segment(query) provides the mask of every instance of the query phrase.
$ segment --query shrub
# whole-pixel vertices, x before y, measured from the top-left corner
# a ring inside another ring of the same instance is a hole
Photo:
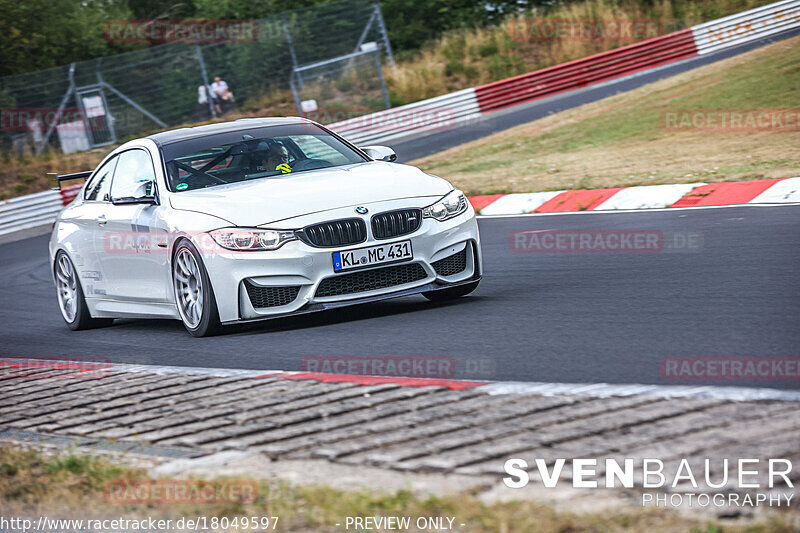
[[[467,80],[474,80],[478,78],[480,74],[477,68],[468,64],[467,66],[464,66],[464,74]]]
[[[346,77],[337,81],[336,86],[337,89],[342,92],[349,92],[353,87],[353,81]]]
[[[444,57],[452,62],[462,61],[465,57],[466,41],[466,37],[463,33],[450,37],[446,38],[444,44],[442,45],[441,52]]]
[[[453,76],[457,74],[461,74],[465,72],[465,67],[463,63],[458,61],[451,61],[446,64],[445,69],[445,75],[449,76]]]
[[[487,57],[492,56],[498,54],[499,50],[497,46],[494,42],[490,42],[492,43],[485,44],[478,47],[478,54],[482,57]]]
[[[487,65],[487,70],[492,81],[508,78],[524,72],[525,68],[524,62],[521,57],[500,55],[499,54],[489,57]]]

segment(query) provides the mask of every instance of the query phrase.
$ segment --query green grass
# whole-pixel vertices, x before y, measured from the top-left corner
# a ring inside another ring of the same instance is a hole
[[[676,94],[674,88],[645,92],[637,101],[618,109],[560,128],[556,131],[531,140],[526,146],[564,152],[611,145],[627,140],[645,137],[655,138],[661,135],[661,115],[663,111],[682,110],[725,110],[775,108],[800,109],[800,47],[794,46],[782,54],[771,55],[758,62],[749,63],[746,69],[727,69],[723,78],[709,79],[699,87],[683,94]]]

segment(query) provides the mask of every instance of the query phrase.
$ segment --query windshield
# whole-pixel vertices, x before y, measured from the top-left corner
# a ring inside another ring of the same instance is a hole
[[[299,125],[265,127],[253,130],[217,134],[170,144],[163,148],[170,190],[179,192],[256,179],[290,178],[295,174],[306,171],[365,162],[364,158],[337,138],[312,123]]]

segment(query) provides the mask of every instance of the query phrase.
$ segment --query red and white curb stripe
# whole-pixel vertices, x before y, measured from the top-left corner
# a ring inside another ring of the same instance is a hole
[[[0,370],[10,373],[16,368],[23,369],[45,368],[52,371],[96,373],[124,372],[166,375],[200,375],[216,377],[268,378],[294,380],[312,380],[327,383],[349,383],[361,385],[393,384],[410,387],[442,387],[454,390],[477,389],[491,395],[515,394],[520,395],[583,395],[598,397],[648,395],[666,398],[698,397],[713,398],[734,401],[800,401],[800,391],[765,388],[670,385],[583,383],[508,382],[496,381],[419,378],[396,376],[378,376],[318,373],[297,371],[258,370],[107,363],[48,359],[44,361],[36,359],[5,357],[0,360]]]
[[[590,211],[619,211],[714,206],[795,204],[800,203],[800,177],[737,182],[677,184],[600,189],[570,190],[473,196],[468,198],[479,215],[515,215],[537,213],[560,213]],[[39,193],[0,204],[0,236],[11,235],[31,228],[46,227],[54,221],[58,211],[73,200],[81,186],[77,185],[58,192]],[[17,212],[25,218],[21,221],[12,220]],[[17,206],[24,200],[24,210]]]
[[[800,177],[758,180],[752,181],[641,186],[622,188],[551,191],[547,192],[488,195],[470,197],[470,201],[480,215],[506,215],[584,211],[638,210],[689,207],[703,207],[754,204],[791,204],[800,203]]]

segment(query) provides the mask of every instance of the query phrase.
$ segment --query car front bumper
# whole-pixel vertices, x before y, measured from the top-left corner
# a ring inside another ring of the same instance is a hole
[[[258,252],[203,253],[203,258],[215,295],[221,322],[232,323],[259,320],[334,308],[420,293],[463,284],[478,280],[482,273],[480,243],[476,217],[471,208],[464,213],[444,222],[426,218],[418,230],[410,234],[384,240],[375,240],[370,233],[366,242],[339,248],[317,248],[298,240],[289,242],[277,250]],[[332,252],[411,240],[414,258],[402,262],[337,273],[333,271]],[[352,284],[346,276],[358,274],[350,279],[379,278],[381,287],[373,290],[361,290],[364,285]],[[324,296],[317,295],[320,283],[329,278],[336,278],[337,294]],[[463,270],[458,271],[463,252]],[[253,294],[269,296],[264,298],[252,298]],[[436,263],[449,257],[448,263]]]

